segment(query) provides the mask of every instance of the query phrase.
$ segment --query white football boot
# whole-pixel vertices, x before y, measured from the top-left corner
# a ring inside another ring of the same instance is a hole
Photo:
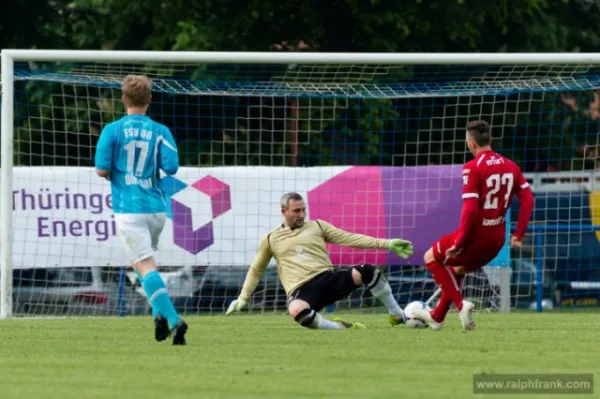
[[[431,313],[431,312],[425,309],[418,309],[413,312],[413,318],[416,319],[420,320],[427,324],[432,330],[439,330],[442,328],[443,324],[436,321],[432,318]]]
[[[463,330],[472,330],[476,327],[472,317],[475,310],[475,305],[471,302],[463,299],[462,304],[462,308],[458,315],[460,321],[462,326]]]

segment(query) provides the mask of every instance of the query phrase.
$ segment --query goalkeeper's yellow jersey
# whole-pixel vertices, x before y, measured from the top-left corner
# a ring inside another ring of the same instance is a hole
[[[360,234],[349,233],[321,220],[316,221],[306,221],[303,226],[292,230],[283,225],[267,234],[260,242],[257,254],[247,274],[241,293],[240,298],[248,300],[256,288],[271,258],[275,256],[279,277],[288,296],[296,289],[317,275],[333,268],[326,245],[328,243],[363,249],[389,249],[389,240],[375,238]]]

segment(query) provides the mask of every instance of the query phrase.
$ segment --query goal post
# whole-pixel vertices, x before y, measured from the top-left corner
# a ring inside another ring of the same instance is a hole
[[[0,118],[1,140],[0,189],[0,319],[8,318],[12,316],[12,235],[13,219],[11,195],[12,191],[14,117],[13,112],[13,98],[14,94],[13,77],[14,59],[3,52],[1,56],[1,69],[0,73],[1,81],[1,91],[0,100],[2,104]]]
[[[123,116],[119,90],[122,78],[129,73],[146,73],[153,81],[155,97],[149,115],[171,127],[180,148],[182,167],[177,176],[160,180],[168,199],[168,219],[158,255],[160,270],[184,313],[222,313],[237,294],[260,238],[279,223],[278,202],[284,191],[298,191],[307,198],[309,219],[321,218],[349,231],[385,237],[400,237],[414,241],[418,252],[408,262],[382,252],[329,247],[335,267],[367,262],[384,268],[401,306],[412,300],[427,300],[437,289],[422,264],[422,255],[435,238],[454,229],[460,212],[461,166],[468,158],[464,143],[464,129],[469,119],[489,119],[499,149],[529,171],[542,155],[572,164],[569,173],[586,169],[570,158],[576,145],[592,145],[594,134],[582,128],[581,113],[569,118],[569,137],[554,136],[555,127],[567,121],[567,112],[600,86],[600,54],[555,53],[402,53],[171,52],[4,49],[2,53],[0,216],[0,317],[41,314],[137,314],[147,312],[147,304],[131,272],[124,278],[128,261],[118,238],[111,210],[110,186],[93,175],[92,156],[101,126]],[[478,308],[505,311],[544,300],[553,287],[544,284],[544,276],[563,282],[571,276],[556,277],[567,261],[569,244],[589,245],[588,230],[569,231],[569,237],[535,238],[532,251],[513,253],[507,248],[493,263],[465,280],[465,295],[477,301]],[[269,312],[285,310],[285,296],[271,266],[251,302],[250,311]],[[575,222],[557,215],[556,223],[592,225],[590,213],[599,199],[582,197],[579,209]],[[337,309],[376,309],[378,304],[363,291],[338,302]],[[583,183],[573,177],[574,188],[565,188],[561,177],[555,188],[570,199],[577,198]],[[582,280],[594,278],[581,254]],[[547,211],[533,222],[544,224]],[[513,214],[506,231],[517,222]]]

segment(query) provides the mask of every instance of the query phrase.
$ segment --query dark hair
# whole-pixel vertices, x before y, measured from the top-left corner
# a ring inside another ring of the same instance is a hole
[[[491,137],[490,126],[488,122],[484,120],[474,120],[469,122],[467,126],[467,132],[476,143],[480,147],[488,146],[491,142]]]
[[[282,210],[283,208],[287,209],[288,206],[290,201],[294,200],[295,201],[299,201],[303,200],[303,197],[299,194],[295,192],[291,192],[284,194],[281,198],[281,206]]]

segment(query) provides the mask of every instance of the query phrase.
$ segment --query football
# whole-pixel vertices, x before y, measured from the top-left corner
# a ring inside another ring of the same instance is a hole
[[[426,328],[427,324],[418,319],[414,319],[413,315],[415,311],[421,309],[425,309],[430,312],[432,309],[425,302],[421,301],[413,301],[407,305],[404,309],[406,319],[405,323],[407,328]]]

